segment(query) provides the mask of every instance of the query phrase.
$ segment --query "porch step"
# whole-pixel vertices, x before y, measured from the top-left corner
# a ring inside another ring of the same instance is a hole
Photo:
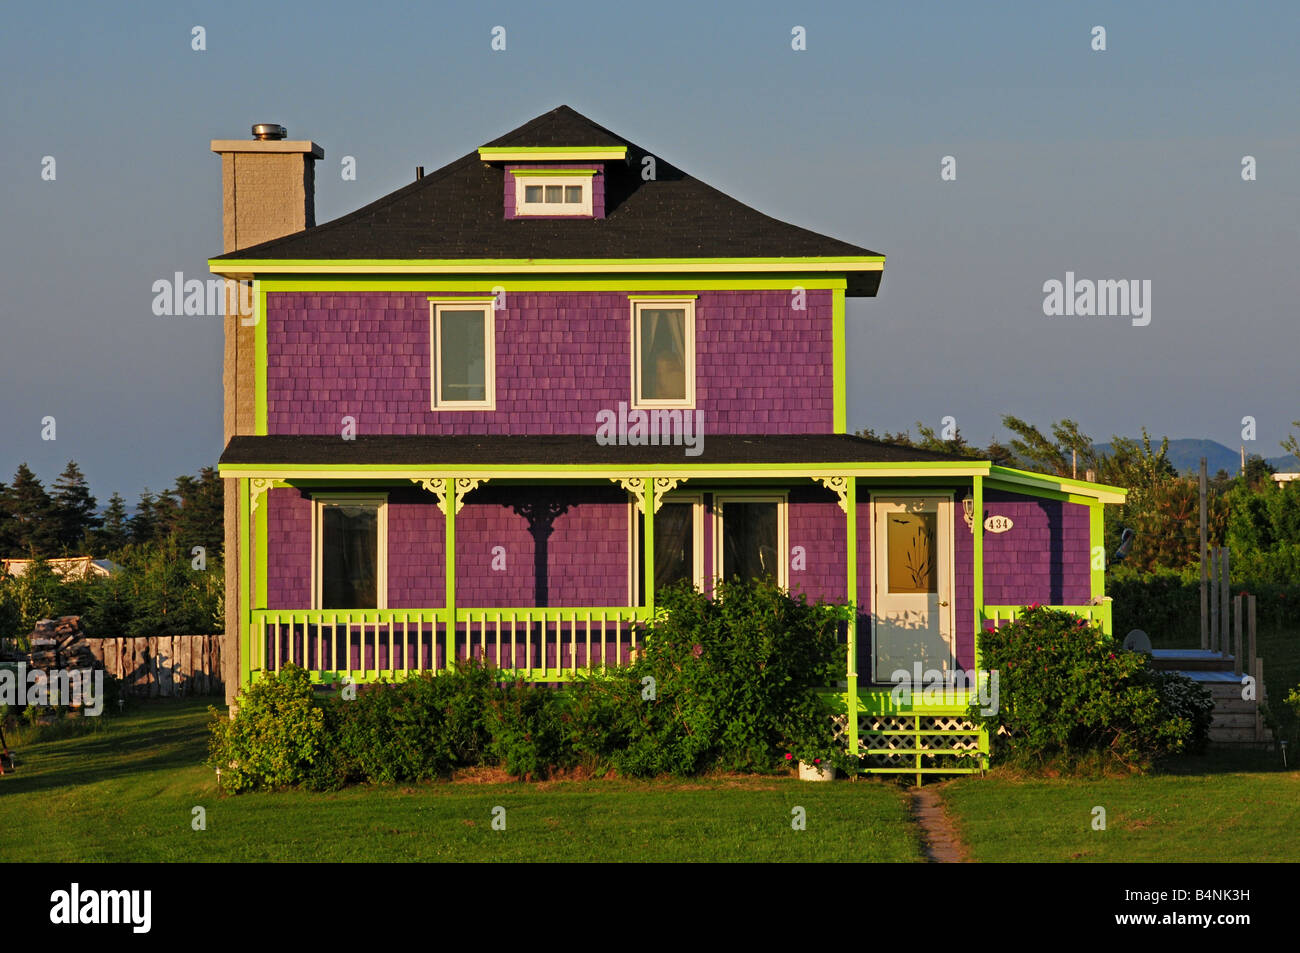
[[[1214,701],[1214,706],[1208,740],[1214,746],[1259,746],[1270,742],[1269,732],[1264,725],[1258,701],[1242,699],[1241,676],[1231,671],[1231,656],[1227,656],[1229,670],[1223,671],[1190,669],[1172,670],[1187,677],[1209,691]]]
[[[1207,650],[1191,649],[1156,649],[1151,652],[1152,668],[1165,671],[1181,671],[1185,673],[1196,671],[1231,671],[1235,658],[1229,654]]]

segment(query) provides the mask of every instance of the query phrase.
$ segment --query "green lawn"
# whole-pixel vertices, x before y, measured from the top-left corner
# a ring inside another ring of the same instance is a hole
[[[1245,862],[1300,861],[1300,772],[1260,769],[1277,761],[1276,754],[1226,754],[1181,760],[1177,772],[1102,780],[1024,779],[998,771],[984,778],[964,779],[945,785],[941,795],[976,861]],[[1093,808],[1105,808],[1106,830],[1092,830]]]
[[[817,784],[788,779],[726,779],[685,782],[436,783],[403,787],[354,788],[335,794],[291,792],[221,797],[211,770],[202,766],[206,749],[206,703],[187,700],[144,704],[138,711],[100,721],[86,734],[21,746],[10,738],[21,759],[19,773],[0,779],[0,857],[7,861],[589,861],[919,861],[917,833],[909,818],[905,791],[879,782]],[[191,829],[193,807],[206,808],[206,831]],[[792,807],[806,811],[806,831],[792,830]],[[492,829],[492,811],[505,807],[506,831]]]

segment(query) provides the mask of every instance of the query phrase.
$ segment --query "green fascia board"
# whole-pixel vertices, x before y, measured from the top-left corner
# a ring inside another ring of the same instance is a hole
[[[1105,503],[1123,503],[1128,491],[1124,488],[1021,470],[997,465],[992,465],[988,474],[991,479],[1001,483],[1043,490],[1053,490],[1060,494],[1073,495]]]
[[[553,161],[564,160],[583,161],[622,160],[626,158],[627,146],[548,146],[518,147],[502,146],[492,147],[484,146],[477,150],[482,160],[491,162],[514,161]]]
[[[594,177],[596,170],[592,169],[558,169],[538,168],[525,170],[514,170],[510,173],[523,178],[544,177]]]
[[[352,274],[428,274],[585,273],[635,274],[645,272],[710,272],[733,273],[782,271],[801,272],[883,271],[886,256],[812,256],[808,257],[682,258],[522,259],[208,259],[208,266],[213,273],[229,277],[248,276],[253,273],[338,275]]]
[[[912,474],[933,476],[966,477],[984,474],[989,464],[976,461],[970,464],[942,461],[923,461],[906,463],[855,462],[844,463],[732,464],[658,464],[613,466],[581,464],[515,464],[488,466],[469,466],[457,464],[419,466],[408,464],[219,464],[219,474],[224,477],[261,477],[288,480],[323,478],[348,479],[462,477],[571,476],[586,479],[608,479],[655,476],[675,476],[685,479],[740,476],[757,479],[815,478],[822,476],[888,476],[904,478]]]

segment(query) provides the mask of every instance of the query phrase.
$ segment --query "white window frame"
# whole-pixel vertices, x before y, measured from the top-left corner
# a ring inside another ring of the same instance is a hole
[[[630,324],[632,361],[631,374],[631,408],[636,409],[694,409],[696,402],[696,345],[695,296],[657,297],[638,297],[630,297],[631,319]],[[681,399],[646,399],[641,396],[641,342],[639,333],[640,315],[642,308],[653,310],[673,308],[683,308],[685,313],[684,328],[685,368],[685,397]]]
[[[695,569],[692,581],[698,591],[705,592],[704,556],[705,548],[704,520],[705,512],[703,492],[672,492],[661,497],[663,503],[691,503],[693,508],[693,560]],[[637,544],[637,524],[640,513],[634,503],[628,502],[628,549],[629,555],[628,606],[638,605],[637,594],[642,572],[643,547]]]
[[[772,502],[778,504],[778,550],[780,557],[778,564],[777,585],[784,589],[789,589],[789,569],[790,555],[788,523],[788,491],[716,492],[713,499],[713,583],[715,587],[723,578],[723,538],[726,502],[749,503]]]
[[[312,494],[311,556],[311,609],[322,610],[322,592],[323,540],[322,522],[324,507],[331,504],[348,504],[369,503],[378,505],[377,525],[376,582],[377,610],[387,609],[388,581],[388,492],[325,492]],[[339,610],[325,611],[366,611],[366,610]]]
[[[453,298],[430,299],[430,363],[431,409],[438,411],[452,411],[461,410],[472,411],[495,410],[495,373],[496,299],[491,297],[457,299]],[[479,310],[484,311],[485,357],[485,399],[480,401],[444,401],[440,399],[441,353],[441,315],[444,310],[454,311]]]
[[[595,170],[555,170],[551,171],[516,171],[512,173],[515,179],[515,217],[542,216],[592,217],[594,213],[593,187]],[[562,201],[558,203],[525,203],[526,186],[582,186],[583,202],[574,204]]]

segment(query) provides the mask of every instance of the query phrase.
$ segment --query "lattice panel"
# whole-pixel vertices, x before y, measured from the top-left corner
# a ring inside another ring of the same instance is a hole
[[[944,773],[944,769],[982,767],[981,727],[969,719],[959,716],[861,715],[859,719],[859,751],[864,770],[870,772],[874,769],[913,769],[927,773]]]

